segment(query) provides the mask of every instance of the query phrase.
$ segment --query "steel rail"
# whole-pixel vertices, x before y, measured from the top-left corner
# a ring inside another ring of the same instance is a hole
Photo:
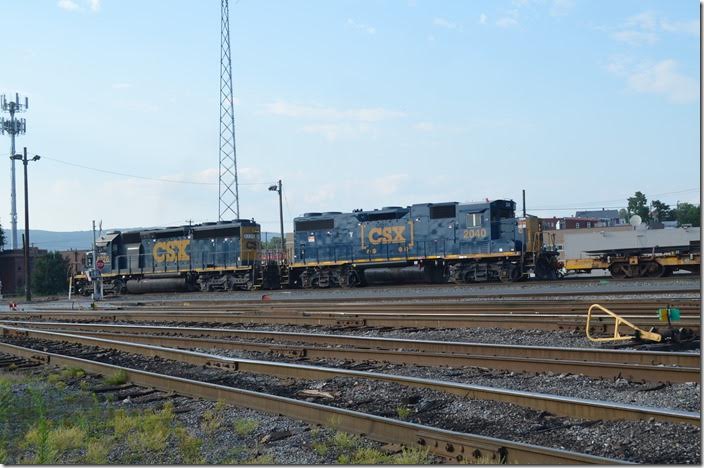
[[[77,316],[76,311],[56,312],[11,312],[0,312],[0,319],[42,319],[60,320],[65,318],[87,320],[120,321],[175,322],[222,323],[252,325],[297,325],[339,327],[362,327],[465,328],[481,327],[515,329],[570,330],[583,330],[586,316],[532,315],[519,316],[515,314],[501,315],[485,314],[458,316],[426,315],[411,315],[407,316],[391,315],[378,316],[354,314],[296,315],[287,316],[247,315],[232,313],[215,313],[135,312],[109,311],[103,312],[84,312]],[[613,323],[601,319],[594,322],[593,333],[613,333]],[[642,327],[660,327],[664,324],[654,318],[642,318],[628,317],[636,324]],[[698,331],[701,325],[699,319],[690,318],[679,321],[678,326],[688,327]]]
[[[398,383],[406,386],[427,388],[463,397],[506,402],[562,416],[593,420],[647,420],[651,418],[668,422],[700,425],[700,414],[668,408],[657,408],[592,400],[458,383],[380,373],[305,365],[226,357],[202,352],[178,349],[144,342],[138,342],[99,338],[54,332],[33,332],[27,329],[11,328],[3,328],[3,335],[38,338],[96,346],[202,366],[274,376],[284,378],[313,379],[330,379],[336,377],[351,377]]]
[[[388,312],[408,314],[415,313],[425,314],[446,313],[452,312],[456,314],[476,312],[489,313],[501,313],[524,312],[540,314],[545,313],[582,314],[594,301],[554,301],[536,300],[524,302],[510,301],[472,302],[459,301],[455,299],[451,301],[438,300],[426,301],[390,301],[386,300],[372,301],[307,302],[286,300],[250,303],[222,304],[215,301],[196,306],[187,303],[177,308],[173,305],[156,307],[148,306],[137,307],[132,304],[127,304],[119,310],[128,310],[171,311],[175,309],[179,312],[188,311],[193,313],[218,311],[223,312],[260,312],[275,313],[328,312],[365,313]],[[694,299],[675,299],[669,298],[644,301],[631,300],[626,302],[616,301],[609,301],[610,308],[618,310],[622,314],[645,313],[655,314],[657,309],[668,304],[673,307],[678,307],[684,315],[699,313],[701,301]]]
[[[632,380],[678,383],[700,381],[700,369],[689,367],[674,367],[606,362],[594,362],[565,359],[561,360],[510,356],[493,356],[382,350],[339,348],[324,348],[278,345],[210,339],[143,335],[115,334],[100,332],[78,332],[81,337],[105,337],[100,339],[117,339],[141,344],[158,345],[168,343],[174,346],[204,347],[272,353],[277,353],[294,357],[304,357],[308,359],[334,359],[364,362],[372,361],[429,366],[480,367],[518,372],[530,372],[579,373],[593,377],[608,378],[624,378]],[[40,337],[43,333],[67,335],[63,333],[6,327],[1,327],[5,330],[20,330],[28,336]]]
[[[624,296],[660,294],[668,294],[672,297],[678,294],[700,294],[700,287],[687,287],[675,289],[664,287],[653,288],[648,290],[639,289],[608,291],[552,291],[548,292],[542,291],[531,292],[491,291],[476,292],[458,285],[456,289],[465,289],[456,295],[446,294],[427,296],[423,295],[415,296],[419,300],[454,300],[468,298],[480,298],[493,297],[510,298],[515,297],[520,298],[569,297],[576,297],[580,298],[594,296],[594,297],[613,296],[617,297]],[[227,301],[215,297],[211,299],[202,299],[182,300],[189,304],[198,304],[202,303],[210,306],[213,302],[234,305],[253,303],[261,303],[260,299],[247,299]],[[287,297],[286,301],[299,303],[314,302],[339,302],[341,298],[319,298],[311,299],[305,298],[295,299]],[[391,296],[386,290],[383,297],[383,301],[398,301],[409,300],[408,296]],[[344,298],[345,301],[356,302],[377,300],[377,298],[368,296]],[[167,307],[171,307],[171,304],[178,303],[181,299],[170,301],[155,299],[150,301],[154,304],[162,304]],[[404,289],[417,289],[418,285],[406,287],[396,285],[392,293]],[[262,294],[276,293],[276,290],[269,291],[263,290]],[[435,287],[431,286],[423,289],[431,289]],[[376,289],[368,289],[370,293]],[[141,305],[146,301],[139,301]]]
[[[93,324],[62,322],[0,321],[0,324],[12,324],[16,326],[55,330],[112,331],[120,333],[165,334],[196,337],[232,337],[248,339],[264,339],[320,345],[351,346],[358,348],[401,350],[413,350],[434,353],[449,353],[469,355],[514,356],[529,358],[549,359],[648,365],[659,366],[675,366],[697,368],[701,368],[701,355],[692,353],[651,351],[618,350],[587,348],[565,348],[464,342],[341,335],[270,331],[244,330],[221,328],[159,326],[109,324]],[[195,343],[209,344],[207,340]],[[210,340],[214,345],[220,342]]]
[[[168,392],[175,392],[182,395],[213,400],[222,400],[237,406],[282,415],[310,423],[331,426],[342,431],[363,435],[371,439],[383,442],[426,447],[434,454],[456,461],[468,460],[485,456],[504,463],[535,464],[617,464],[629,463],[624,461],[476,435],[445,430],[324,405],[204,382],[139,370],[6,344],[0,342],[0,351],[52,365],[78,367],[86,371],[105,375],[119,371],[125,372],[130,382]]]

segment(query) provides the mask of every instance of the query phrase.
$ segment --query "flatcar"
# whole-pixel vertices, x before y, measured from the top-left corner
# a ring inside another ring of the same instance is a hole
[[[686,271],[696,274],[700,273],[701,262],[700,241],[694,241],[688,245],[659,247],[607,249],[586,251],[587,258],[567,259],[564,263],[564,267],[567,273],[590,273],[594,270],[608,270],[612,277],[619,279],[628,278],[657,277],[669,276],[678,271]]]
[[[294,219],[294,256],[290,265],[289,285],[303,288],[365,285],[368,276],[379,269],[402,270],[414,269],[422,273],[427,281],[437,283],[450,281],[466,283],[478,281],[499,280],[507,282],[524,280],[532,274],[540,279],[555,279],[558,274],[557,252],[544,249],[540,224],[536,217],[528,217],[520,226],[515,216],[515,203],[511,200],[496,200],[477,203],[424,203],[404,207],[392,206],[370,211],[308,213]]]
[[[96,263],[103,281],[105,292],[115,293],[190,290],[212,291],[217,290],[248,290],[260,287],[267,287],[274,272],[274,282],[278,287],[278,267],[261,260],[260,225],[253,220],[238,219],[234,220],[163,228],[110,232],[100,237],[96,243]],[[74,291],[86,294],[91,291],[92,286],[88,272],[74,276]],[[88,267],[93,265],[92,252],[87,259]]]

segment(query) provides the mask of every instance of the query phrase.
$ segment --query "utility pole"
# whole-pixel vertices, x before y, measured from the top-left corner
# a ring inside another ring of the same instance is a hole
[[[525,189],[523,189],[522,192],[522,197],[523,215],[524,220],[526,217],[526,213],[525,196]]]
[[[282,181],[278,180],[278,185],[273,185],[269,187],[269,191],[274,191],[278,192],[280,217],[281,247],[282,251],[285,255],[286,250],[285,249],[285,237],[283,223],[283,219],[282,196]]]
[[[93,285],[93,300],[101,300],[103,296],[102,283],[102,278],[99,279],[99,275],[102,273],[97,269],[97,259],[96,236],[96,229],[95,220],[92,221],[93,239],[92,272],[91,277]]]
[[[235,140],[234,99],[232,79],[232,69],[230,45],[229,9],[228,0],[221,0],[221,48],[220,71],[220,135],[219,158],[219,180],[218,221],[227,218],[240,219],[236,149]]]
[[[25,287],[26,299],[29,303],[31,300],[30,270],[29,253],[29,246],[30,242],[29,237],[29,213],[28,190],[28,174],[27,170],[28,164],[27,153],[27,149],[25,146],[22,154],[13,154],[11,157],[12,161],[19,160],[23,161],[24,171],[24,187],[25,221],[24,248]],[[37,161],[41,158],[39,155],[35,155],[30,161]]]
[[[0,110],[10,113],[10,121],[0,117],[0,134],[9,133],[11,140],[11,148],[10,152],[11,164],[11,245],[13,250],[18,249],[17,220],[16,197],[15,158],[15,134],[26,134],[26,123],[25,119],[16,119],[14,114],[27,110],[28,106],[28,98],[24,97],[24,104],[20,103],[19,94],[16,92],[15,101],[8,102],[5,95],[0,96]]]

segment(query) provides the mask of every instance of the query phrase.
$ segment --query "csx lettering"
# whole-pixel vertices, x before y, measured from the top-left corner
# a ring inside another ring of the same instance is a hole
[[[486,237],[487,233],[485,228],[481,228],[479,229],[468,229],[464,231],[463,237],[466,239],[482,238]]]
[[[190,240],[187,239],[183,240],[160,241],[154,244],[153,251],[153,257],[156,262],[171,262],[189,260],[190,256],[186,252],[186,247],[190,244]]]
[[[371,244],[394,243],[406,243],[405,232],[405,226],[390,226],[388,227],[379,227],[371,228],[367,236],[368,239]]]

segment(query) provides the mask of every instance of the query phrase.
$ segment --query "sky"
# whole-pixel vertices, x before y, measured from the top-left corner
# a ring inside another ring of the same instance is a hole
[[[283,181],[285,229],[292,230],[292,219],[305,212],[346,211],[431,202],[513,199],[521,209],[521,190],[525,188],[528,212],[540,216],[573,215],[577,209],[621,208],[636,190],[673,205],[679,201],[700,203],[699,111],[700,99],[699,3],[691,0],[621,0],[607,3],[596,0],[394,0],[356,1],[238,0],[229,4],[241,218],[255,218],[265,231],[278,231],[278,197],[267,188],[279,179]],[[0,94],[28,96],[27,134],[17,138],[17,146],[43,158],[29,166],[31,228],[64,231],[89,229],[94,219],[105,227],[168,226],[218,220],[220,2],[216,0],[2,0],[3,50],[0,66]],[[10,160],[3,156],[0,183],[0,225],[10,232]],[[21,165],[17,166],[18,224],[21,231],[25,217]],[[9,156],[10,138],[0,135],[0,151]]]

